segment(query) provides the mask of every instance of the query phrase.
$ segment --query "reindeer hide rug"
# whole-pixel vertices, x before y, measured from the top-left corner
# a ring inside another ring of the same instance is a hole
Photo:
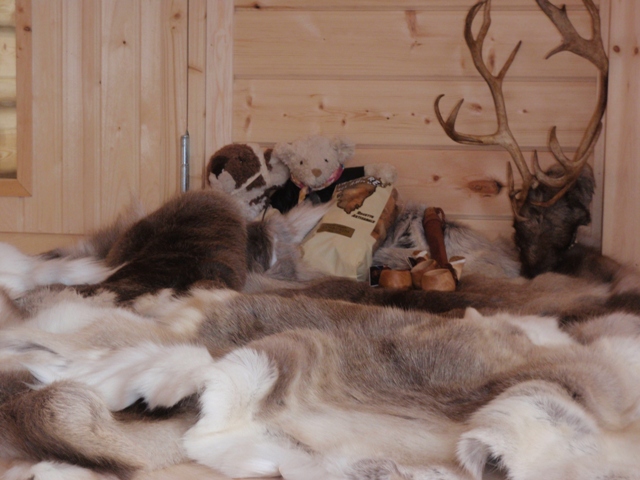
[[[438,314],[426,310],[443,298],[422,293],[421,308],[374,305],[319,296],[278,294],[277,289],[249,292],[241,286],[253,262],[239,261],[251,236],[237,228],[244,221],[233,205],[223,202],[208,213],[211,226],[195,225],[202,236],[214,234],[215,252],[192,238],[181,245],[196,244],[208,265],[171,288],[172,271],[162,271],[162,255],[178,255],[169,242],[158,242],[161,252],[132,245],[136,235],[117,245],[118,263],[98,256],[61,255],[30,257],[4,244],[0,255],[0,459],[5,479],[201,479],[279,477],[290,480],[469,480],[492,476],[517,480],[553,480],[640,479],[640,319],[631,306],[640,304],[633,287],[612,297],[611,286],[589,283],[589,288],[565,292],[577,301],[601,306],[586,316],[561,317],[552,310],[519,309],[517,299],[500,304],[500,288],[483,297],[481,288],[465,297],[446,297],[457,308]],[[164,213],[180,217],[175,205],[127,227],[156,233],[155,221],[165,226],[162,234],[177,240]],[[135,262],[155,266],[152,288],[146,289],[140,270],[123,280],[118,261],[134,272]],[[505,298],[530,280],[518,279],[501,290]],[[126,283],[126,296],[112,285]],[[172,257],[177,273],[184,264]]]

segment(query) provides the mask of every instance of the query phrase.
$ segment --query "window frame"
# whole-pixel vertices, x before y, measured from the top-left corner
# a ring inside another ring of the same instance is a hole
[[[9,196],[24,197],[32,195],[32,138],[33,134],[32,101],[32,47],[31,14],[31,0],[16,0],[15,16],[16,20],[16,78],[20,80],[16,84],[17,131],[16,158],[16,178],[10,179],[0,179],[0,196]]]

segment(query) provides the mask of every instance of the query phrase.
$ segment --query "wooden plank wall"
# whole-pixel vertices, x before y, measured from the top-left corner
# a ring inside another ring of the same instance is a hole
[[[26,198],[0,197],[0,240],[15,242],[27,251],[36,251],[69,242],[110,221],[134,198],[139,198],[147,208],[154,208],[179,190],[178,171],[179,137],[186,131],[187,113],[187,0],[32,0],[33,136],[33,194]]]
[[[460,219],[492,236],[511,233],[511,213],[505,186],[508,155],[498,148],[461,146],[448,139],[435,118],[433,104],[437,94],[446,94],[441,103],[445,117],[458,99],[465,98],[458,122],[459,130],[471,133],[490,133],[496,125],[490,93],[474,67],[463,38],[464,15],[475,0],[236,0],[233,28],[233,122],[231,139],[235,142],[258,142],[266,146],[312,133],[345,135],[356,142],[356,156],[349,165],[383,162],[393,163],[399,171],[398,187],[402,199],[441,206],[450,217]],[[559,34],[532,0],[493,0],[491,32],[485,43],[485,59],[496,73],[519,39],[524,43],[503,84],[511,126],[528,159],[534,149],[541,151],[543,161],[550,162],[546,145],[549,128],[557,124],[560,142],[569,152],[576,146],[589,119],[596,98],[596,70],[585,61],[565,52],[544,61],[545,54],[558,44]],[[589,19],[581,0],[566,0],[571,17],[581,32],[589,33]],[[601,209],[601,189],[594,205],[593,235],[599,236]],[[596,172],[601,179],[603,157],[601,148],[595,160]]]

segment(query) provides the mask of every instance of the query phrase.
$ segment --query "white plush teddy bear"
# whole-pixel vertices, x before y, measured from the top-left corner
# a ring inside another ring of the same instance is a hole
[[[272,160],[277,160],[288,167],[290,174],[290,179],[280,188],[275,191],[271,198],[271,205],[284,213],[303,200],[308,197],[315,203],[326,202],[330,200],[336,184],[364,176],[374,176],[378,178],[384,183],[393,183],[397,175],[394,167],[387,164],[370,164],[363,167],[349,167],[345,169],[345,162],[355,154],[355,144],[348,139],[341,137],[329,137],[321,135],[311,135],[289,143],[279,143],[275,145],[272,155]]]

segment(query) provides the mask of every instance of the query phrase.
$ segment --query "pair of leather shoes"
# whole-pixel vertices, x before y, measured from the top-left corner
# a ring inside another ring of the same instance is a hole
[[[412,257],[415,264],[410,270],[399,270],[383,269],[380,273],[378,284],[383,288],[408,289],[421,289],[427,291],[455,291],[465,260],[463,257],[452,257],[447,264],[447,268],[443,268],[434,260],[425,255],[416,257]]]

